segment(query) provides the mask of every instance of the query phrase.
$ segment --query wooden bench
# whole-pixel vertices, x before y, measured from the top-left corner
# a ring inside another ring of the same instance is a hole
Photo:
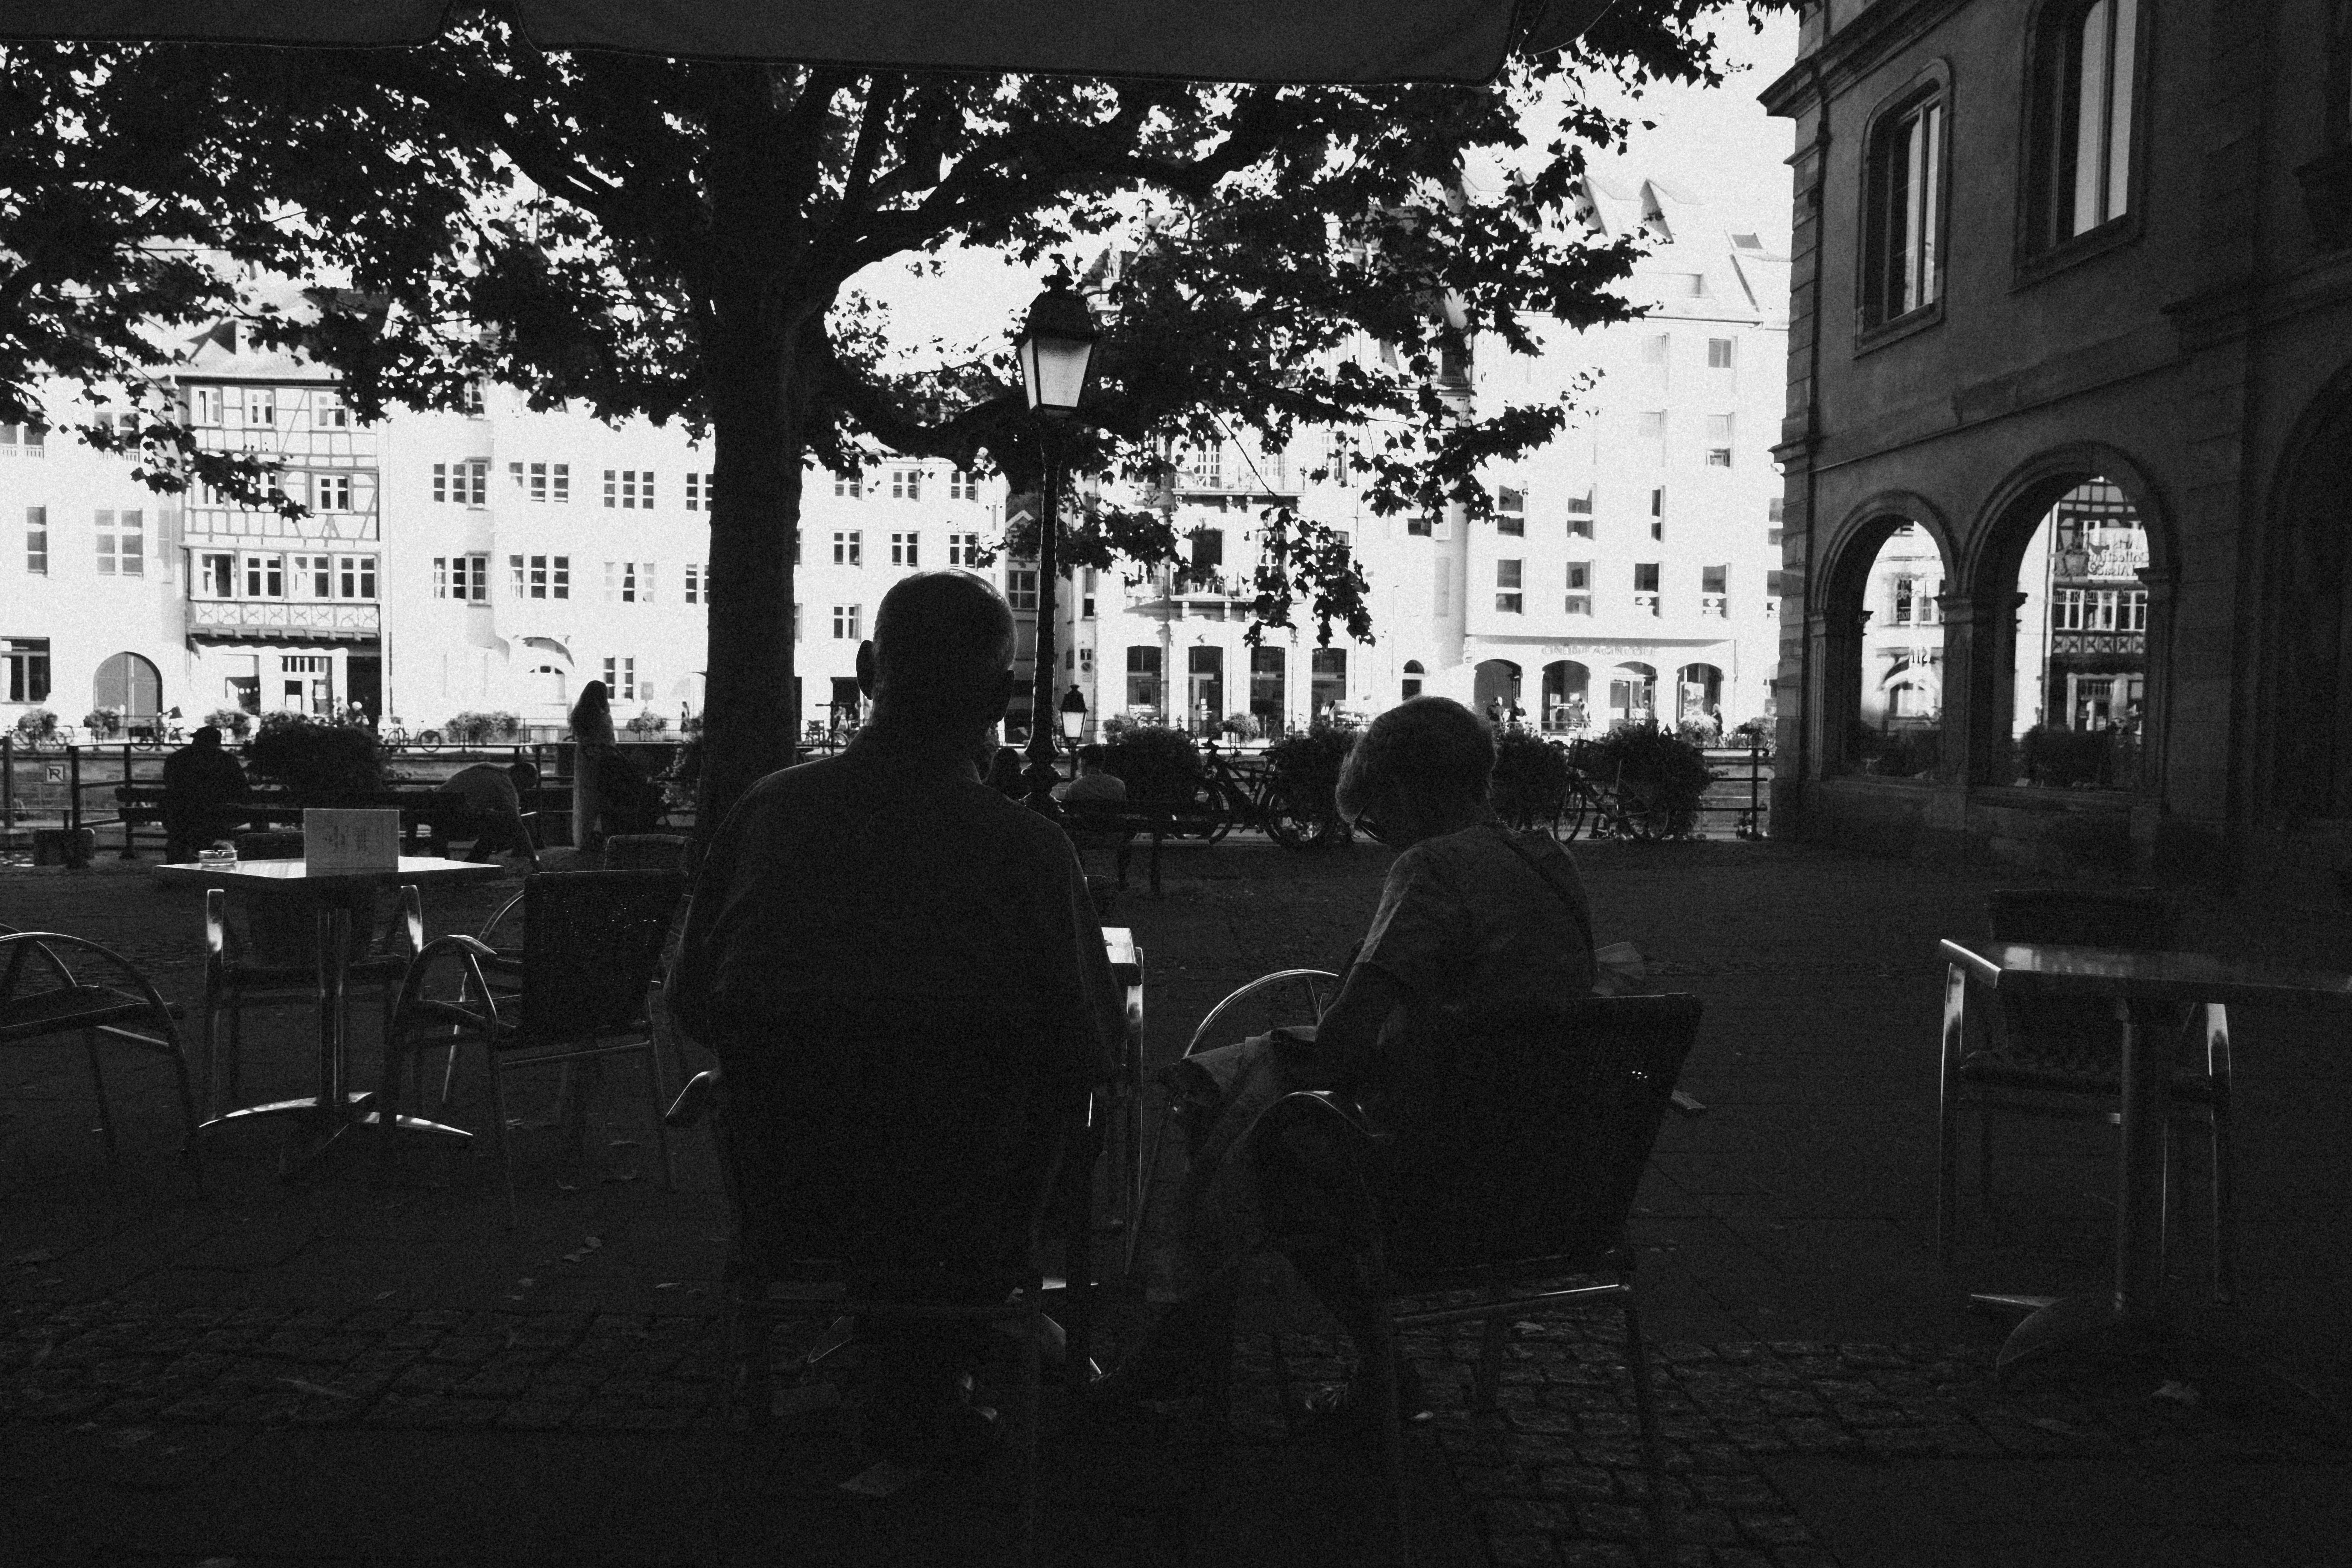
[[[1118,886],[1125,889],[1133,846],[1138,837],[1150,837],[1149,879],[1150,890],[1157,897],[1161,891],[1160,847],[1168,837],[1210,837],[1224,823],[1222,812],[1196,804],[1178,805],[1149,802],[1084,801],[1062,806],[1066,827],[1076,841],[1081,834],[1117,839],[1116,867]]]
[[[431,787],[407,786],[331,802],[340,808],[392,809],[400,812],[403,853],[446,855],[452,840],[470,842],[480,836],[481,826],[462,799]],[[160,783],[140,782],[116,787],[120,818],[124,829],[123,859],[135,859],[138,837],[146,829],[162,838],[163,786]],[[305,806],[320,804],[279,790],[260,789],[237,805],[238,830],[264,830],[278,826],[299,828]],[[541,825],[551,816],[569,816],[571,799],[569,787],[542,785],[521,794],[525,822],[543,847],[547,837]]]

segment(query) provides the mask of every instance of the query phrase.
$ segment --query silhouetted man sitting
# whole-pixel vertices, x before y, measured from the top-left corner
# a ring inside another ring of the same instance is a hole
[[[223,748],[221,730],[208,723],[194,731],[191,744],[175,751],[165,761],[163,771],[163,796],[162,814],[166,835],[166,861],[183,864],[195,859],[199,851],[231,835],[246,817],[237,805],[247,797],[247,784],[239,763]]]
[[[904,579],[885,596],[857,668],[872,716],[842,753],[772,773],[751,787],[717,830],[697,885],[671,1015],[720,1057],[719,1120],[748,1251],[789,1254],[821,1225],[901,1253],[933,1290],[1003,1300],[1052,1147],[1094,1084],[1109,1077],[1123,1028],[1120,1002],[1076,856],[1057,826],[982,784],[981,769],[1013,688],[1013,620],[993,588],[964,573],[929,573]],[[869,1440],[891,1456],[925,1458],[974,1344],[938,1327],[867,1337],[860,1371]]]

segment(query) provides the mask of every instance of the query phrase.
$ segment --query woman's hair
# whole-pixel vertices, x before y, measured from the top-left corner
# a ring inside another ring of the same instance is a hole
[[[1386,801],[1406,797],[1435,805],[1480,803],[1487,799],[1496,759],[1495,742],[1488,725],[1462,703],[1443,697],[1425,696],[1411,699],[1380,714],[1358,739],[1343,764],[1336,793],[1340,814],[1350,822]]]
[[[608,690],[602,680],[591,680],[583,687],[570,712],[571,721],[576,724],[583,715],[609,710]]]

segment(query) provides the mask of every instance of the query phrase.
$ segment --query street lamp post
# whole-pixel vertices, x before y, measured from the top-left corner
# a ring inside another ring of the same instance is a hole
[[[1028,407],[1037,418],[1041,453],[1038,577],[1030,731],[1024,776],[1031,808],[1051,815],[1056,809],[1051,792],[1056,782],[1055,700],[1050,690],[1055,656],[1060,484],[1057,446],[1062,427],[1075,416],[1085,390],[1097,331],[1083,300],[1070,287],[1066,277],[1057,276],[1032,305],[1016,348]]]

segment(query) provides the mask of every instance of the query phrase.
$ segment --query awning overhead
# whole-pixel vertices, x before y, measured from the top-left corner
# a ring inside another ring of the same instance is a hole
[[[1536,54],[1565,45],[1605,8],[1605,0],[514,0],[526,35],[542,49],[596,48],[710,58],[826,62],[876,68],[1307,82],[1478,81],[1494,76],[1513,44]],[[403,45],[425,42],[442,29],[447,0],[12,0],[0,10],[0,38],[212,41],[320,45]]]
[[[520,639],[525,647],[539,649],[559,657],[567,664],[573,663],[573,656],[566,644],[556,638],[528,634]]]

